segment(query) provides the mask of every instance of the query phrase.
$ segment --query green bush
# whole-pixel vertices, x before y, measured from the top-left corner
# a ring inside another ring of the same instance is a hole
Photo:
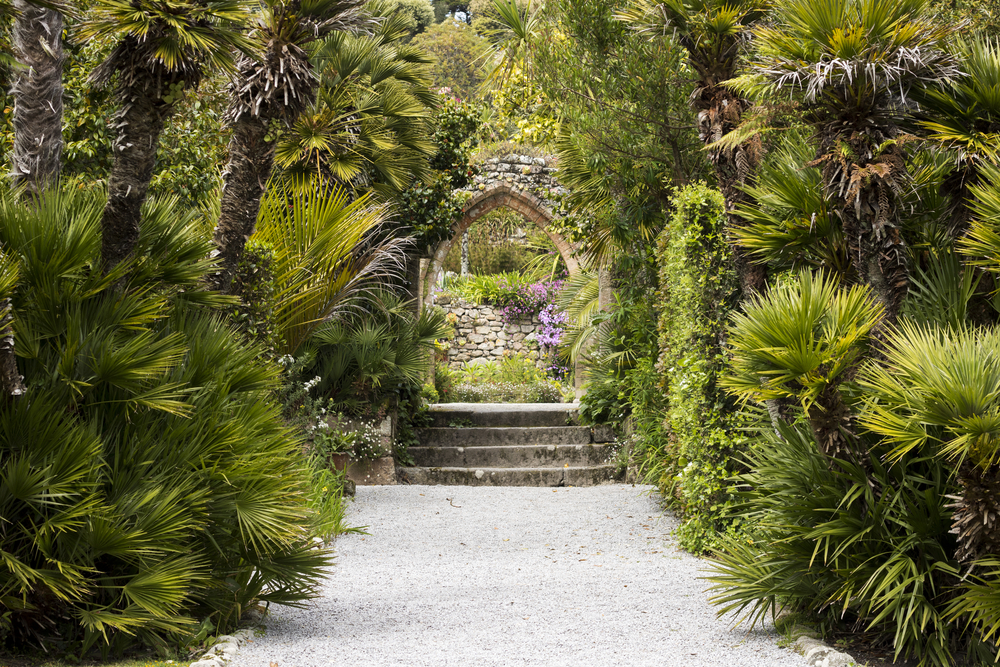
[[[275,311],[275,298],[276,290],[274,272],[274,251],[270,246],[255,239],[250,239],[245,246],[232,286],[231,293],[240,298],[240,304],[233,309],[231,317],[236,328],[246,336],[248,340],[261,345],[271,356],[275,355],[278,347]]]
[[[410,305],[399,297],[387,292],[378,292],[322,325],[310,339],[306,356],[312,361],[305,364],[303,376],[319,378],[311,390],[313,395],[330,399],[336,408],[354,415],[374,411],[388,401],[394,403],[403,388],[418,393],[428,368],[435,340],[449,336],[452,331],[440,309],[424,308],[418,318],[409,309]]]
[[[93,646],[116,652],[138,642],[166,649],[197,631],[199,621],[208,617],[223,632],[256,602],[299,603],[313,595],[330,556],[312,543],[314,519],[309,502],[309,472],[301,455],[301,444],[285,427],[273,398],[279,370],[262,360],[262,349],[246,343],[206,306],[226,306],[230,303],[201,290],[212,244],[192,214],[182,210],[177,199],[147,202],[136,256],[105,275],[99,270],[101,198],[51,191],[33,207],[22,207],[8,195],[0,196],[0,242],[21,276],[12,293],[18,359],[28,396],[0,413],[0,511],[5,527],[0,534],[0,634],[7,640],[49,645],[58,635],[61,648],[79,655]]]
[[[678,534],[682,547],[696,553],[712,548],[715,535],[725,533],[724,510],[731,500],[726,479],[736,471],[733,457],[744,441],[735,403],[717,383],[727,364],[722,344],[738,286],[730,263],[730,247],[725,235],[724,200],[718,192],[700,183],[677,190],[672,201],[675,210],[657,241],[660,290],[658,294],[660,355],[655,369],[645,368],[644,374],[660,386],[660,393],[669,397],[662,418],[654,407],[639,422],[646,436],[637,448],[648,478],[667,494],[668,502],[681,511],[682,521]],[[655,370],[662,374],[662,380],[655,380]]]

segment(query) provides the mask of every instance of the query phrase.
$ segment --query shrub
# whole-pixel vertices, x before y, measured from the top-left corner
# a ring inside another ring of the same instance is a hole
[[[313,595],[330,555],[314,549],[307,469],[301,456],[301,443],[285,428],[273,398],[279,371],[262,360],[262,348],[246,343],[205,305],[229,305],[199,287],[209,269],[210,241],[192,214],[181,211],[177,199],[147,202],[136,256],[105,275],[99,270],[100,220],[105,203],[99,198],[52,191],[31,207],[21,207],[8,194],[0,198],[0,243],[17,264],[21,278],[13,292],[17,349],[29,397],[0,412],[0,466],[5,478],[0,497],[5,529],[0,534],[4,563],[0,568],[0,635],[24,642],[47,643],[58,635],[67,650],[85,653],[91,645],[118,652],[137,641],[162,647],[196,631],[197,621],[207,617],[224,632],[255,602],[299,603]]]
[[[737,290],[736,278],[730,266],[730,248],[724,233],[725,212],[722,195],[700,183],[678,190],[673,197],[674,212],[657,241],[660,290],[658,294],[660,355],[654,370],[650,365],[641,371],[651,382],[632,384],[646,391],[655,386],[666,399],[662,418],[654,404],[639,423],[646,435],[637,448],[645,460],[642,467],[650,480],[668,494],[669,502],[682,511],[682,523],[678,533],[683,547],[696,553],[713,547],[713,535],[725,533],[724,508],[731,500],[726,480],[735,470],[733,456],[744,440],[734,401],[719,387],[718,380],[725,369],[725,356],[721,345]],[[664,416],[669,429],[669,436],[663,425]],[[655,370],[662,374],[662,380],[655,377]]]
[[[387,401],[394,403],[403,387],[418,393],[427,371],[436,339],[450,336],[451,330],[441,309],[424,308],[418,318],[409,309],[409,304],[397,296],[387,292],[377,292],[319,328],[309,342],[307,358],[311,359],[303,370],[304,376],[320,378],[312,389],[313,395],[330,399],[337,409],[354,414],[375,410]]]

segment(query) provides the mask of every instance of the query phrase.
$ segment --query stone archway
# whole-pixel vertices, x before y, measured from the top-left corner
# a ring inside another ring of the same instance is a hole
[[[579,264],[573,256],[574,248],[558,234],[546,228],[554,216],[542,200],[533,194],[505,183],[497,183],[473,195],[466,203],[463,217],[452,229],[451,238],[441,242],[434,251],[421,277],[422,292],[425,303],[433,303],[434,287],[442,278],[444,261],[453,245],[474,222],[484,215],[497,208],[508,208],[522,215],[527,222],[537,225],[550,238],[565,263],[570,275],[575,275],[579,270]]]

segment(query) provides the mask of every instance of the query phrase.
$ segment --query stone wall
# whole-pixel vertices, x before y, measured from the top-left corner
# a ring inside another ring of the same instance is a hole
[[[506,325],[497,311],[492,306],[473,304],[459,298],[440,294],[436,300],[436,305],[444,309],[455,330],[455,336],[448,342],[450,346],[446,353],[449,367],[456,369],[476,359],[487,360],[497,360],[507,352],[525,354],[544,367],[544,360],[539,357],[537,344],[533,338],[541,325],[537,317]]]
[[[481,171],[465,189],[472,192],[482,191],[496,184],[507,184],[528,192],[538,197],[547,208],[553,211],[558,208],[554,198],[568,192],[556,180],[557,170],[553,157],[535,157],[511,154],[500,158],[489,158],[479,165]]]

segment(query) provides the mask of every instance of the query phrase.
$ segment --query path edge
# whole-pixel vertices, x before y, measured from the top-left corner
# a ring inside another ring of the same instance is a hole
[[[819,634],[815,629],[789,619],[790,613],[783,608],[775,619],[775,628],[791,640],[791,648],[805,657],[807,667],[852,667],[860,664],[849,654],[836,650],[823,641]]]

